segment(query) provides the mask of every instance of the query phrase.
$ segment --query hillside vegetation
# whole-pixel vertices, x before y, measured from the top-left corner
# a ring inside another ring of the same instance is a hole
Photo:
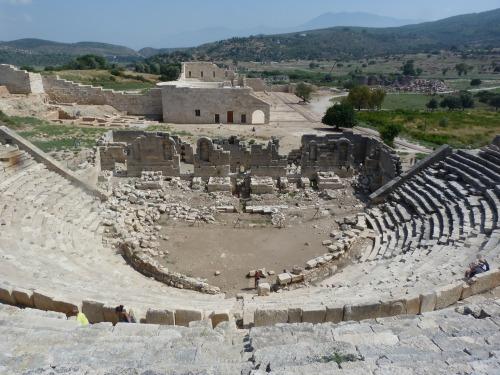
[[[393,28],[377,28],[339,27],[287,34],[254,36],[246,38],[236,38],[203,45],[190,51],[196,56],[207,56],[214,60],[223,60],[232,59],[240,61],[278,61],[294,59],[346,59],[385,55],[424,52],[430,52],[442,49],[487,49],[500,46],[500,9],[481,13],[457,16],[438,21]]]
[[[61,65],[67,63],[77,56],[89,54],[102,56],[113,62],[130,62],[142,59],[142,56],[137,52],[127,47],[104,43],[90,42],[66,43],[62,43],[38,39],[21,39],[19,40],[4,42],[0,42],[0,63],[6,63],[20,66],[23,65],[44,66],[51,65]]]

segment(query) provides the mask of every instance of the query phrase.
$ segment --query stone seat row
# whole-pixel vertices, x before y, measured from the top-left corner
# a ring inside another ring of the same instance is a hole
[[[411,374],[494,374],[500,366],[500,300],[481,298],[472,299],[461,306],[414,316],[403,316],[372,319],[361,322],[286,324],[238,330],[228,322],[212,330],[206,322],[191,323],[190,328],[152,325],[118,324],[114,327],[108,322],[83,327],[61,314],[43,312],[0,305],[0,332],[4,340],[0,340],[0,371],[7,373],[72,374],[88,373],[107,374],[121,374],[131,372],[173,374],[194,374],[303,375],[307,374],[330,375],[373,375],[394,373]]]

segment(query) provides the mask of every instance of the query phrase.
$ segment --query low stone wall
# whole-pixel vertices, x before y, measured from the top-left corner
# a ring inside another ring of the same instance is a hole
[[[120,249],[126,261],[138,272],[148,277],[152,277],[156,280],[163,283],[177,288],[194,290],[202,293],[211,294],[217,294],[221,293],[220,289],[198,280],[175,272],[171,272],[166,268],[162,266],[152,258],[143,253],[135,252],[134,247],[131,243],[125,242],[120,245]]]
[[[66,169],[59,163],[30,142],[21,137],[10,129],[4,126],[0,126],[0,143],[7,143],[16,144],[21,150],[25,151],[33,157],[36,161],[45,165],[50,170],[58,174],[67,179],[75,185],[81,188],[90,194],[106,201],[107,197],[95,187],[90,185],[74,173]]]
[[[253,325],[257,327],[277,324],[308,323],[319,324],[328,322],[337,323],[344,321],[356,321],[401,315],[414,315],[443,309],[472,296],[486,292],[500,286],[500,268],[476,276],[468,283],[459,281],[438,288],[425,294],[417,294],[402,298],[385,301],[377,301],[354,304],[339,305],[332,303],[298,307],[266,308],[249,312],[209,311],[175,308],[168,309],[153,307],[148,310],[145,316],[137,316],[139,322],[155,324],[188,326],[190,321],[198,321],[204,319],[211,319],[214,327],[220,322],[232,320],[234,316],[253,316]],[[79,308],[80,302],[74,301],[65,301],[45,291],[27,289],[17,286],[11,286],[0,283],[0,303],[62,313],[70,315],[74,308]],[[81,304],[82,309],[91,323],[108,322],[115,323],[114,305],[107,303],[87,300],[83,300]],[[134,306],[126,306],[130,310],[134,310]]]
[[[452,150],[450,146],[444,145],[435,150],[434,152],[411,168],[411,169],[390,181],[388,183],[381,187],[369,196],[371,202],[375,204],[382,202],[385,198],[388,195],[397,188],[403,184],[409,179],[416,175],[426,168],[437,162],[442,160],[448,156],[452,154]]]
[[[32,73],[18,69],[12,65],[0,64],[0,86],[6,86],[10,94],[40,94],[44,93],[44,89],[42,81],[41,75],[37,73]]]
[[[335,303],[301,307],[258,309],[253,312],[254,326],[267,326],[282,323],[311,323],[316,324],[329,322],[336,323],[344,321],[357,321],[402,315],[415,315],[442,309],[451,306],[459,301],[488,291],[500,286],[500,268],[476,276],[468,283],[459,281],[438,288],[425,294],[417,294],[402,298],[385,301],[376,301],[357,304],[336,305]],[[244,316],[248,314],[244,312]]]
[[[116,91],[93,86],[80,84],[62,79],[52,76],[43,76],[43,85],[45,90],[51,100],[61,103],[76,103],[86,105],[109,105],[130,115],[146,116],[152,118],[161,119],[162,115],[162,106],[161,89],[153,88],[144,93],[130,93],[122,91]]]
[[[92,324],[104,322],[109,322],[114,324],[118,323],[117,316],[115,313],[115,305],[108,302],[101,302],[90,300],[84,300],[80,302],[74,301],[65,301],[45,291],[26,289],[16,286],[12,287],[6,285],[0,284],[0,303],[2,303],[23,308],[31,308],[46,311],[51,311],[65,314],[69,316],[73,315],[74,308],[83,312]],[[166,308],[157,306],[153,306],[146,311],[137,310],[132,306],[125,306],[130,311],[134,311],[138,323],[169,325],[188,326],[190,322],[206,319],[210,319],[214,328],[220,323],[224,321],[230,321],[232,317],[229,311],[222,310],[218,311],[211,311],[180,308]]]

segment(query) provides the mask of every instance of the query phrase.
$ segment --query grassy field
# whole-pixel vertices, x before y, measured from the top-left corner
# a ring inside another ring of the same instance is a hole
[[[499,55],[484,55],[464,57],[450,52],[443,52],[439,54],[419,54],[387,56],[375,58],[345,61],[314,61],[318,66],[311,69],[309,65],[311,61],[307,60],[264,63],[250,62],[239,63],[239,68],[255,71],[269,71],[278,70],[286,74],[295,70],[299,70],[313,74],[327,74],[331,73],[334,79],[341,79],[346,77],[352,72],[356,71],[360,74],[364,75],[393,74],[401,72],[400,67],[408,60],[414,60],[415,67],[423,70],[420,78],[439,79],[443,80],[453,89],[470,89],[470,79],[479,78],[484,81],[482,87],[500,86],[500,72],[494,72],[494,64],[500,65]],[[462,62],[473,68],[466,76],[459,76],[454,67]],[[442,74],[445,69],[447,74]]]
[[[44,72],[44,74],[58,75],[62,78],[72,81],[95,86],[100,86],[107,89],[122,90],[145,90],[154,87],[158,80],[158,76],[147,74],[124,71],[122,76],[115,76],[106,70],[63,70],[65,71],[49,72]]]
[[[433,96],[422,94],[391,94],[387,94],[382,106],[383,109],[388,110],[405,109],[403,110],[409,109],[407,110],[413,109],[422,110],[426,108],[426,105]]]
[[[108,130],[103,128],[83,127],[79,127],[72,125],[66,125],[54,124],[38,119],[31,117],[25,117],[7,116],[0,111],[0,121],[17,132],[17,133],[31,142],[46,152],[64,150],[72,150],[77,151],[83,148],[87,148],[95,146],[95,142],[98,137]]]
[[[482,110],[460,111],[442,111],[430,112],[414,110],[394,110],[390,111],[366,112],[357,113],[361,125],[365,125],[377,128],[385,124],[391,123],[402,124],[404,128],[402,136],[420,141],[431,146],[435,146],[446,144],[459,148],[475,148],[483,146],[490,143],[496,134],[500,134],[500,112]]]

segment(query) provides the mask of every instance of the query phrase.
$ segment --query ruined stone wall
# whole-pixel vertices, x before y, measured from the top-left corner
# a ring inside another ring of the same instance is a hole
[[[307,135],[302,136],[301,158],[300,163],[302,176],[312,178],[317,171],[332,171],[341,176],[346,176],[346,170],[356,170],[364,174],[365,178],[364,183],[369,191],[374,191],[401,174],[401,166],[399,158],[395,152],[375,138],[365,136],[347,131],[342,133],[325,135],[327,136]]]
[[[211,139],[204,137],[197,141],[197,150],[194,156],[194,175],[197,177],[209,178],[207,177],[221,177],[228,176],[230,172],[230,153],[224,150],[218,145],[214,144]]]
[[[40,94],[44,93],[44,89],[41,75],[37,73],[32,73],[18,69],[12,65],[0,64],[0,86],[5,86],[11,94]]]
[[[225,150],[230,152],[230,164],[232,173],[237,173],[251,170],[251,174],[257,176],[283,177],[286,176],[288,162],[286,156],[279,156],[279,140],[275,139],[269,141],[267,145],[257,144],[249,145],[245,142],[240,141],[237,137],[233,136],[227,139],[218,139],[213,142],[217,144]]]
[[[75,103],[87,105],[109,105],[130,115],[137,115],[160,119],[162,115],[162,109],[161,90],[156,88],[151,89],[144,93],[131,93],[106,89],[89,85],[84,85],[50,76],[47,76],[43,78],[43,85],[51,100],[61,103]]]
[[[101,170],[106,170],[113,171],[115,168],[115,163],[126,163],[126,143],[112,143],[105,146],[100,146],[99,149],[100,162]]]
[[[163,118],[165,122],[169,122],[181,124],[231,123],[230,112],[232,112],[232,123],[237,124],[245,123],[252,124],[252,117],[255,111],[260,110],[265,114],[265,123],[269,123],[270,117],[270,105],[266,102],[254,96],[250,88],[224,88],[220,87],[202,88],[168,86],[162,86],[163,114]]]
[[[188,163],[193,163],[194,151],[192,145],[184,141],[179,137],[175,135],[171,135],[165,132],[156,132],[156,134],[165,137],[171,137],[175,142],[177,152],[180,156],[182,161]],[[153,132],[140,131],[128,130],[115,130],[111,132],[111,136],[107,142],[122,142],[127,144],[131,144],[136,138],[150,134]]]
[[[166,134],[154,133],[148,133],[137,138],[126,148],[127,154],[127,176],[132,177],[140,177],[143,171],[161,171],[164,176],[180,176],[180,157],[176,149],[176,143],[174,139]]]

